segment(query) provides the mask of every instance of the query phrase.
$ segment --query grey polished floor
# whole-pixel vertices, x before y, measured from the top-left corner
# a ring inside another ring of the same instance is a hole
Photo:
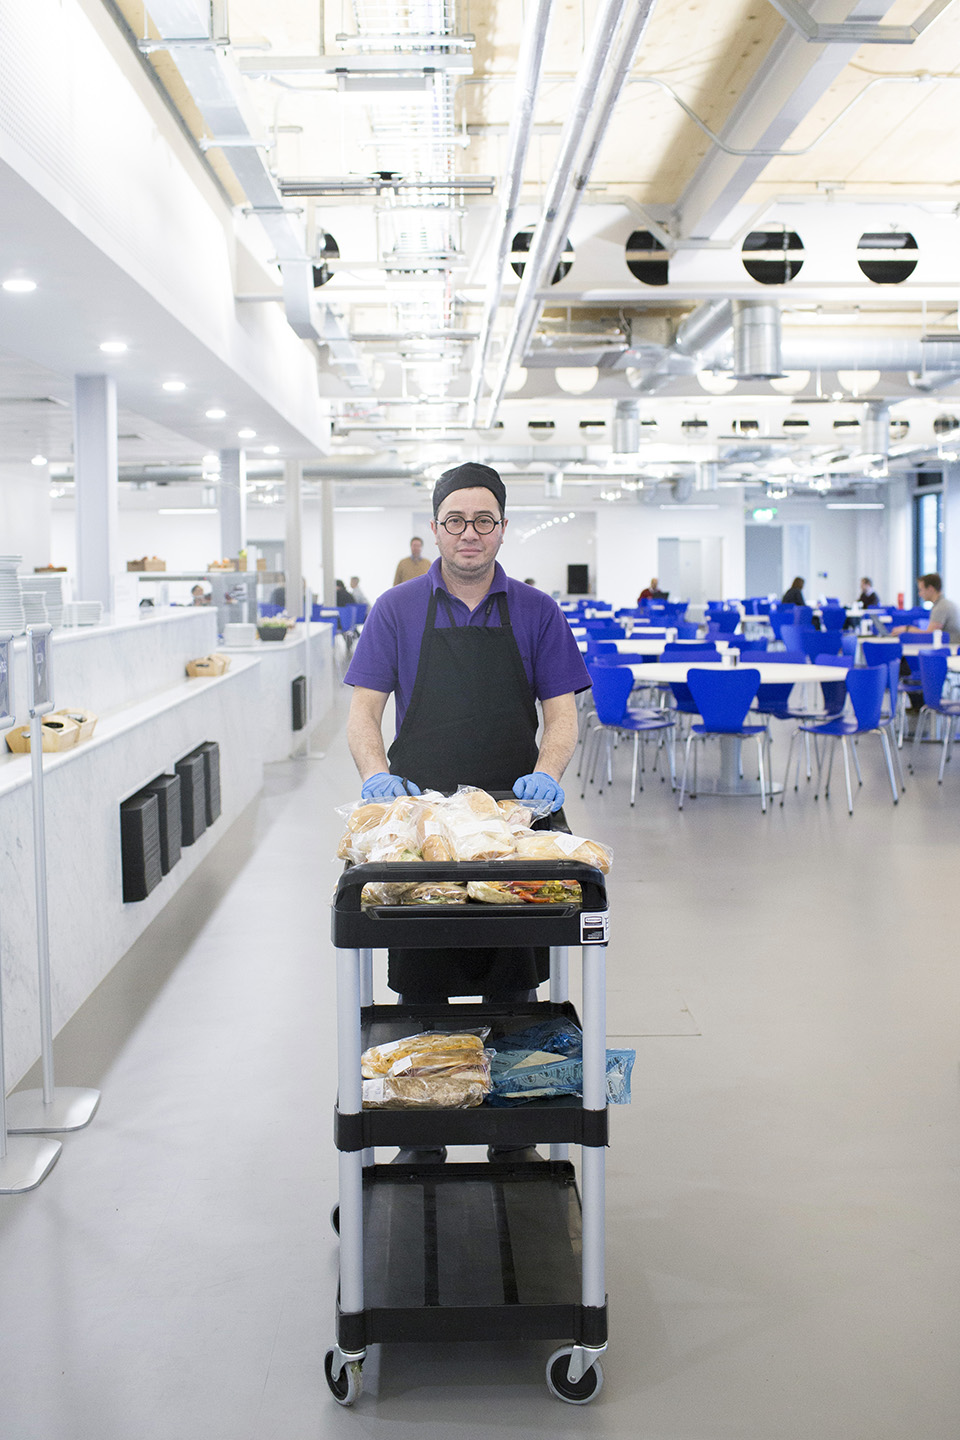
[[[631,1108],[614,1111],[609,1166],[610,1347],[604,1392],[592,1407],[565,1407],[548,1396],[542,1378],[546,1344],[511,1350],[500,1343],[371,1352],[360,1406],[348,1413],[334,1405],[322,1377],[322,1352],[331,1343],[337,1250],[326,1219],[334,1199],[332,974],[327,912],[338,823],[332,809],[355,791],[341,731],[332,730],[326,759],[271,766],[263,795],[58,1040],[60,1082],[101,1085],[102,1107],[88,1130],[66,1138],[60,1164],[36,1193],[0,1200],[0,1433],[4,1440],[309,1440],[342,1434],[475,1440],[494,1434],[669,1440],[955,1440],[960,1433],[960,1239],[957,902],[960,752],[937,789],[937,750],[928,746],[897,810],[865,741],[864,784],[851,820],[839,793],[827,804],[806,791],[764,817],[753,800],[697,798],[679,815],[667,789],[654,780],[631,813],[622,790],[568,805],[573,828],[613,844],[609,1033],[638,1050]]]

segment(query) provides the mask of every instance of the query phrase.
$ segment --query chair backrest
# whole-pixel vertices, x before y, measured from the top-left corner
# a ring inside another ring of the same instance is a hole
[[[721,634],[728,635],[734,633],[741,618],[739,611],[735,610],[722,610],[711,614],[711,623],[717,625]]]
[[[602,725],[617,725],[625,718],[627,702],[633,686],[633,676],[630,668],[611,666],[588,666],[593,688],[593,700],[598,719]]]
[[[924,704],[934,709],[939,706],[947,671],[947,652],[941,647],[939,653],[933,649],[919,651],[918,657]]]
[[[828,713],[835,715],[841,714],[845,706],[847,690],[845,680],[821,681],[820,685],[825,707]],[[839,656],[829,651],[816,655],[812,662],[817,665],[826,665],[849,670],[853,665],[853,658],[848,656]]]
[[[664,646],[661,658],[665,663],[674,662],[706,663],[719,661],[719,653],[714,645],[707,644],[695,646],[684,644],[671,643]]]
[[[694,668],[688,671],[687,682],[705,728],[713,733],[737,733],[742,730],[745,717],[759,689],[760,672],[753,668],[738,667],[720,670],[705,670]]]
[[[619,651],[615,641],[609,640],[587,640],[587,649],[588,663],[594,656],[605,655],[618,655]]]
[[[678,623],[676,627],[678,640],[697,640],[699,626],[691,624]]]
[[[831,656],[839,656],[841,652],[841,636],[839,631],[809,630],[804,629],[801,633],[802,641],[802,647],[809,658],[813,659],[816,654],[825,654]]]
[[[259,615],[266,618],[272,617],[281,614],[284,607],[271,603],[264,602],[259,604],[258,609]],[[315,612],[312,618],[316,620],[319,619],[319,607],[315,605],[314,610]]]
[[[825,629],[841,631],[846,621],[846,613],[845,608],[828,605],[821,609],[821,620]]]
[[[841,653],[852,657],[856,655],[856,650],[859,637],[855,631],[844,631],[841,636]]]
[[[877,728],[881,713],[884,694],[889,683],[889,666],[881,665],[849,669],[847,677],[847,690],[852,703],[859,730],[871,730]]]
[[[806,656],[800,651],[785,650],[787,651],[769,651],[764,654],[762,662],[764,665],[781,664],[799,665],[806,663]]]
[[[769,620],[775,635],[778,640],[782,639],[782,630],[784,626],[793,623],[796,607],[789,605],[780,605],[769,609]]]
[[[800,654],[804,654],[801,638],[801,627],[791,622],[781,624],[777,637],[782,640],[787,649]]]
[[[797,606],[794,619],[794,623],[804,627],[811,627],[813,619],[813,608],[809,606]]]
[[[865,663],[869,666],[886,664],[895,659],[899,662],[902,654],[902,642],[897,639],[878,641],[865,640],[862,647]]]
[[[769,643],[769,638],[764,637],[753,639],[747,639],[741,636],[736,636],[733,642],[733,647],[740,651],[741,654],[752,652],[763,652],[767,651]]]

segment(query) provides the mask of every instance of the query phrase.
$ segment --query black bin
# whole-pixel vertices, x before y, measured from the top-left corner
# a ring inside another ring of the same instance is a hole
[[[221,813],[220,760],[219,742],[203,742],[196,752],[202,757],[204,768],[205,805],[206,825],[212,825]]]
[[[162,774],[145,786],[142,793],[155,795],[158,803],[161,865],[163,874],[167,874],[180,859],[182,846],[181,835],[181,782],[178,774]]]
[[[293,679],[291,686],[292,696],[292,731],[298,731],[303,729],[306,723],[306,678],[302,674]]]
[[[124,904],[142,900],[159,884],[162,877],[159,807],[156,795],[142,791],[120,804],[121,837],[122,891]]]
[[[206,828],[206,789],[204,756],[198,751],[194,751],[176,764],[175,769],[181,783],[181,839],[184,846],[193,845]]]

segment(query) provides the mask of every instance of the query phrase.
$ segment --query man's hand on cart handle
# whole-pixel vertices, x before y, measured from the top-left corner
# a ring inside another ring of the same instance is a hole
[[[556,780],[544,771],[537,771],[521,777],[514,783],[513,790],[518,799],[538,804],[549,803],[552,812],[559,810],[563,805],[565,796],[562,788]]]
[[[385,772],[378,772],[367,779],[363,784],[361,794],[364,800],[376,800],[409,795],[420,795],[422,790],[412,782]]]

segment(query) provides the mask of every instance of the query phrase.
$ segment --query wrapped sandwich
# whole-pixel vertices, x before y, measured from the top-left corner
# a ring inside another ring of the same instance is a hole
[[[470,899],[488,904],[514,904],[537,903],[541,904],[580,903],[582,899],[581,886],[575,881],[544,879],[540,880],[475,881],[467,882],[466,888]]]
[[[490,1090],[490,1054],[484,1050],[482,1035],[468,1032],[419,1034],[369,1049],[362,1056],[363,1108],[409,1109],[414,1108],[468,1108],[480,1105]]]
[[[518,837],[516,843],[516,859],[554,860],[571,859],[596,867],[603,873],[608,873],[613,858],[610,849],[593,841],[559,831],[541,831]]]

